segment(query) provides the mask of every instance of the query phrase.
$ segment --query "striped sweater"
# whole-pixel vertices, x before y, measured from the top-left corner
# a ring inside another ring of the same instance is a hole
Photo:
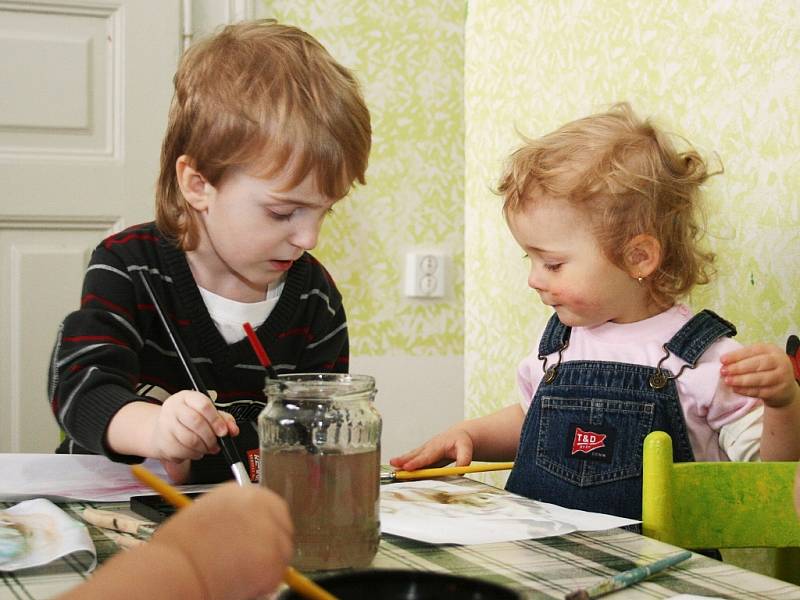
[[[230,412],[240,425],[241,433],[235,440],[243,459],[252,466],[257,463],[258,443],[256,419],[266,401],[263,392],[265,373],[246,338],[229,346],[212,323],[183,252],[162,236],[153,223],[145,223],[111,236],[96,246],[84,279],[80,309],[68,315],[60,326],[49,368],[49,394],[51,407],[66,437],[56,452],[103,454],[118,462],[139,462],[141,457],[116,454],[103,444],[110,420],[121,407],[133,401],[159,402],[174,393],[192,386],[137,272],[144,269],[218,409]],[[257,333],[277,372],[346,372],[348,368],[349,344],[345,313],[340,293],[324,267],[306,252],[290,269],[279,301]],[[220,453],[192,463],[191,482],[211,482],[229,478],[231,474]]]

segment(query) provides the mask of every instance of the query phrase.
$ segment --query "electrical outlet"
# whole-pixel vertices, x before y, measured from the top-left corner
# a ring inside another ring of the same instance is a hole
[[[443,252],[437,251],[411,251],[406,254],[405,295],[411,297],[440,298],[444,296],[445,282],[445,256]]]

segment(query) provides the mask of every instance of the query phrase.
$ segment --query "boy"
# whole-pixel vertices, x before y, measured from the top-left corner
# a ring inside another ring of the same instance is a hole
[[[59,330],[51,362],[49,393],[54,414],[67,436],[57,452],[103,454],[116,461],[134,463],[145,457],[160,458],[175,482],[213,482],[229,477],[229,468],[219,454],[216,436],[233,435],[253,479],[257,473],[258,443],[255,420],[265,403],[263,392],[265,374],[241,327],[250,321],[278,372],[348,371],[347,321],[339,292],[326,270],[307,252],[315,246],[322,221],[335,202],[345,196],[354,182],[364,183],[371,138],[370,117],[356,80],[313,38],[299,29],[264,20],[234,24],[189,48],[179,64],[163,148],[156,197],[157,221],[135,226],[104,240],[95,250],[85,277],[80,309],[67,316]],[[212,398],[194,392],[140,277],[143,271],[176,328]]]

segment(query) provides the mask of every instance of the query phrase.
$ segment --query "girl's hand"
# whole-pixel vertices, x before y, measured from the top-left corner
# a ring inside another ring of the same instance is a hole
[[[155,456],[163,461],[179,463],[188,459],[197,460],[208,454],[216,454],[221,450],[217,442],[217,437],[238,435],[239,429],[232,415],[218,411],[210,399],[199,392],[184,390],[167,398],[161,406],[150,435],[151,442]]]
[[[761,398],[767,407],[780,408],[789,405],[796,398],[800,398],[800,388],[795,380],[792,364],[787,354],[780,348],[772,344],[758,343],[726,354],[721,357],[722,366],[721,371],[725,383],[737,393],[747,396]]]
[[[390,464],[398,469],[407,470],[413,470],[430,466],[440,466],[455,461],[457,467],[471,464],[474,446],[473,440],[467,431],[456,426],[436,436],[421,446],[400,456],[391,459]]]

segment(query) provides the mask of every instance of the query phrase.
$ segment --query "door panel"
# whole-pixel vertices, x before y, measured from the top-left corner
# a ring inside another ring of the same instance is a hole
[[[52,452],[58,441],[58,431],[48,405],[46,383],[49,355],[60,319],[79,305],[82,276],[92,248],[105,236],[124,227],[153,218],[153,196],[161,143],[172,91],[172,78],[180,50],[180,3],[176,0],[95,0],[85,2],[63,0],[59,2],[0,2],[0,181],[0,452]]]

